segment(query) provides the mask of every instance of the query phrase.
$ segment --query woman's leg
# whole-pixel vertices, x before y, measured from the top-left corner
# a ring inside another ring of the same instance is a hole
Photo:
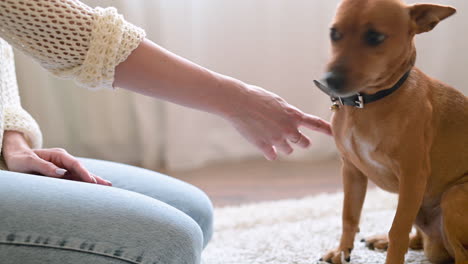
[[[122,189],[5,171],[0,171],[0,259],[2,264],[20,263],[25,264],[41,263],[56,264],[72,264],[76,263],[93,264],[123,263],[168,264],[198,264],[203,246],[203,234],[198,224],[191,218],[177,209],[162,202],[144,195]]]
[[[213,230],[213,208],[211,202],[204,192],[197,188],[187,183],[165,175],[152,171],[136,167],[123,164],[106,161],[80,158],[80,162],[91,172],[112,182],[114,187],[120,188],[140,193],[168,204],[180,210],[188,215],[198,223],[203,232],[205,247],[211,238]]]

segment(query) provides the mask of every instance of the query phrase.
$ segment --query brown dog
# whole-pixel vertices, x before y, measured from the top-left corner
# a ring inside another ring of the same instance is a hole
[[[468,264],[468,98],[457,90],[427,76],[414,66],[416,55],[413,39],[415,35],[432,30],[439,22],[455,13],[455,9],[445,6],[426,4],[406,5],[399,0],[344,0],[339,7],[331,29],[332,57],[324,80],[326,84],[315,83],[324,91],[332,97],[334,114],[332,125],[335,142],[344,162],[342,171],[345,196],[343,210],[343,229],[339,247],[325,254],[321,260],[331,263],[341,263],[349,260],[359,223],[361,211],[369,179],[384,190],[399,194],[398,207],[389,233],[366,240],[368,247],[387,249],[386,264],[401,264],[409,247],[416,249],[423,248],[428,259],[434,263],[454,262],[460,264]],[[409,236],[414,223],[418,233]]]

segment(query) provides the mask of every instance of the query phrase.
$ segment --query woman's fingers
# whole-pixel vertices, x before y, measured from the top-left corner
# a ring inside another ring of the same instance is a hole
[[[83,181],[85,182],[92,183],[97,183],[97,180],[82,166],[80,162],[73,157],[67,153],[59,153],[55,154],[59,160],[58,164],[63,164],[63,167],[67,169],[69,172],[74,174]]]
[[[256,144],[258,148],[262,151],[266,159],[271,161],[276,160],[278,155],[276,149],[270,144],[263,142],[261,142]]]
[[[98,184],[110,186],[112,186],[112,183],[111,182],[104,179],[94,174],[90,174],[95,178],[93,179],[96,179]]]
[[[304,113],[302,117],[301,124],[301,125],[306,127],[312,130],[323,133],[327,135],[332,135],[331,125],[327,122],[318,117]]]
[[[65,151],[61,149],[42,149],[33,151],[41,158],[54,164],[59,167],[67,170],[68,178],[75,180],[79,180],[90,183],[98,183],[97,179],[94,178],[81,164],[78,160],[69,154]]]
[[[35,172],[39,173],[45,176],[56,178],[60,178],[65,175],[66,170],[62,169],[58,167],[54,164],[50,162],[44,160],[39,157],[37,157],[34,162],[30,163],[31,168],[30,169]]]
[[[297,131],[297,132],[293,134],[288,136],[288,139],[290,142],[300,146],[300,147],[305,148],[309,147],[311,143],[310,139],[299,131]]]
[[[293,152],[293,149],[286,140],[281,140],[283,141],[278,142],[275,146],[278,150],[284,153],[289,155],[290,154]]]

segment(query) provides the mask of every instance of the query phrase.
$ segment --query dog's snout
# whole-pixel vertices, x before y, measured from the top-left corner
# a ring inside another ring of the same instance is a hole
[[[329,88],[336,91],[339,91],[343,89],[345,85],[345,75],[340,71],[329,71],[331,72],[327,72],[325,76],[325,79]]]

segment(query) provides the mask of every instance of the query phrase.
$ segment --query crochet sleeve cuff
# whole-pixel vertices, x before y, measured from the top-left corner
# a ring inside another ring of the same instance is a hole
[[[31,115],[22,108],[14,106],[8,106],[4,108],[4,129],[5,131],[9,130],[21,132],[24,136],[31,148],[35,149],[42,147],[42,134],[38,125]]]
[[[90,38],[89,49],[81,66],[68,72],[59,70],[54,74],[66,78],[74,78],[78,85],[84,87],[91,89],[99,89],[104,88],[113,89],[113,85],[116,66],[125,60],[131,53],[141,43],[145,36],[144,30],[124,20],[122,16],[118,14],[116,8],[98,8],[94,8],[94,20]]]
[[[66,79],[72,79],[80,86],[92,89],[106,88],[113,89],[115,67],[126,59],[130,54],[141,43],[145,36],[144,30],[127,22],[113,7],[105,8],[92,8],[77,0],[55,0],[39,1],[35,0],[5,1],[0,1],[0,37],[4,38],[8,43],[32,57],[43,67],[56,76]]]
[[[113,89],[115,69],[121,62],[125,61],[132,51],[136,49],[143,40],[145,36],[145,32],[141,29],[125,21],[122,16],[118,14],[115,8],[105,8],[95,7],[94,19],[88,51],[81,67],[80,65],[75,74],[72,70],[76,83],[80,86],[92,89],[99,89],[104,88]],[[64,71],[60,71],[55,73],[60,76],[67,77],[68,72]]]

